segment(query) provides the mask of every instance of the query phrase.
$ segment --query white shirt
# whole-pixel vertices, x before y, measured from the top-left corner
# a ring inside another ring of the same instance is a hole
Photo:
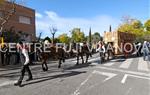
[[[22,53],[25,58],[24,66],[25,65],[29,64],[29,58],[28,51],[27,50],[23,48],[22,51]]]
[[[105,53],[106,50],[105,49],[104,44],[103,46],[98,48],[99,49],[95,50],[103,53]]]

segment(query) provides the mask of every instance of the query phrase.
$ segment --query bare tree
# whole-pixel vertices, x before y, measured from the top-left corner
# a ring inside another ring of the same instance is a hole
[[[1,10],[5,12],[5,15],[0,16],[0,33],[2,33],[4,25],[7,23],[10,18],[16,11],[16,9],[15,0],[11,0],[11,2],[9,1],[11,4],[12,2],[12,8],[9,10],[5,10],[4,6],[5,8],[5,3],[3,3],[3,7],[2,5]]]
[[[37,42],[39,42],[41,40],[42,32],[40,32]]]
[[[130,16],[126,15],[128,16],[123,16],[121,20],[123,23],[130,24],[134,21],[136,20]]]
[[[58,30],[57,28],[52,26],[51,28],[50,26],[50,31],[52,35],[52,43],[54,43],[54,39],[55,35]]]

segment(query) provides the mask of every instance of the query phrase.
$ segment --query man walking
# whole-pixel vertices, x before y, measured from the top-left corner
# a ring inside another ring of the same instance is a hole
[[[144,41],[143,48],[142,47],[143,57],[144,62],[146,59],[147,56],[149,61],[150,58],[149,53],[150,52],[148,48],[148,44],[147,41]]]
[[[29,78],[25,81],[29,81],[33,79],[32,76],[32,74],[29,67],[29,58],[28,51],[25,45],[21,42],[19,42],[19,46],[18,44],[17,49],[18,47],[21,52],[23,59],[24,57],[24,62],[23,66],[21,70],[21,75],[19,79],[14,85],[16,86],[20,86],[21,88],[21,84],[25,74],[25,70],[26,71],[28,72],[28,76]]]
[[[65,52],[63,46],[58,45],[60,46],[58,46],[58,52],[57,50],[58,54],[59,63],[58,68],[61,68],[62,61],[65,62]]]
[[[103,42],[101,41],[99,41],[99,45],[97,50],[95,51],[99,51],[100,59],[100,63],[101,65],[103,61],[104,63],[105,59],[105,52],[106,50]]]

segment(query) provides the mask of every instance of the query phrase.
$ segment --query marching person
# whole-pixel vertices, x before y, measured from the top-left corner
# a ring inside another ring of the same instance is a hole
[[[136,48],[138,50],[136,55],[138,56],[136,57],[140,57],[142,54],[141,55],[142,44],[139,42],[138,41]]]
[[[6,48],[5,44],[3,47],[1,45],[1,58],[2,66],[3,66],[7,65],[5,63],[5,57],[6,59],[5,53],[7,52],[4,52]]]
[[[24,58],[24,62],[23,66],[21,70],[21,75],[19,79],[14,85],[16,86],[20,86],[21,88],[21,84],[25,74],[25,70],[26,71],[28,72],[28,76],[29,78],[25,81],[29,81],[33,79],[32,76],[32,74],[29,67],[29,57],[27,47],[21,42],[20,41],[18,46],[17,44],[17,47],[21,52],[22,55],[21,58],[23,57]]]
[[[61,68],[62,61],[65,62],[65,52],[63,46],[60,46],[59,44],[58,49],[58,55],[59,63],[58,68]]]
[[[143,54],[143,59],[145,62],[147,56],[149,61],[150,58],[149,54],[150,52],[148,48],[148,42],[146,41],[144,41],[142,50]]]
[[[105,50],[106,52],[105,48],[104,43],[100,41],[99,42],[99,46],[97,50],[95,51],[99,51],[100,57],[100,64],[102,64],[102,63],[105,59]]]
[[[92,57],[92,55],[88,47],[86,42],[84,42],[83,45],[83,51],[86,55],[86,62],[84,63],[88,63],[88,60],[89,56]]]

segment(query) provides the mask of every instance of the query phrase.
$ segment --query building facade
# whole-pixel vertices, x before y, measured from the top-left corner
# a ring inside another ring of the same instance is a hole
[[[5,25],[3,29],[3,33],[4,31],[5,33],[4,29],[5,30],[13,29],[17,34],[20,34],[21,38],[25,40],[32,41],[34,41],[36,37],[35,19],[35,10],[21,5],[15,4],[16,7],[15,14],[13,14]],[[11,11],[12,3],[7,2],[3,5],[4,6],[0,8],[0,16],[2,16],[2,17],[6,15],[8,11]]]
[[[104,38],[103,38],[105,43],[109,43],[113,46],[115,50],[115,54],[121,54],[121,53],[118,48],[118,45],[120,48],[122,44],[127,43],[133,43],[135,40],[135,35],[130,33],[115,31],[113,32],[104,32]]]

